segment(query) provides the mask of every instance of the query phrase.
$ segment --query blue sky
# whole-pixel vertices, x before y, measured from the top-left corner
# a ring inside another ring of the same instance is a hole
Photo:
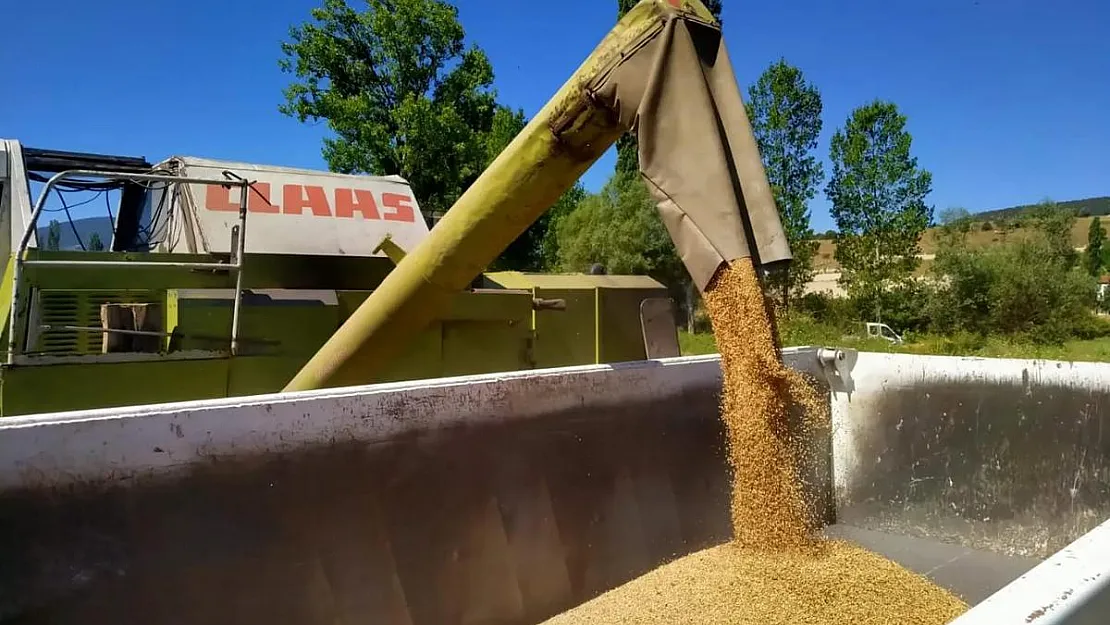
[[[724,0],[725,33],[741,84],[746,88],[770,62],[782,56],[801,68],[823,93],[825,126],[818,154],[826,158],[829,137],[854,107],[876,98],[893,100],[906,112],[920,164],[934,173],[933,203],[938,210],[956,205],[977,211],[1052,198],[1060,200],[1110,194],[1110,3],[1103,0],[938,0],[764,1]],[[301,124],[276,112],[287,77],[278,70],[279,44],[292,24],[306,19],[314,0],[195,0],[184,2],[58,0],[20,3],[5,15],[5,41],[0,53],[6,83],[0,103],[0,135],[37,147],[141,155],[155,161],[175,153],[294,166],[323,167],[319,144],[327,128]],[[533,114],[546,102],[614,23],[616,0],[457,0],[468,37],[491,55],[501,101]],[[613,169],[611,152],[584,179],[588,188],[597,189]],[[822,192],[813,204],[814,229],[821,231],[832,226]]]

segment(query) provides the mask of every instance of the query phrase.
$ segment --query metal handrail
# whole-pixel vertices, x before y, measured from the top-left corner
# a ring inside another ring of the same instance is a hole
[[[230,348],[232,356],[239,352],[239,329],[243,283],[243,262],[245,251],[247,204],[249,189],[253,183],[229,171],[223,171],[225,179],[197,178],[167,174],[147,174],[124,172],[109,172],[90,170],[67,170],[56,174],[47,181],[35,204],[15,255],[13,274],[11,305],[9,313],[9,331],[6,364],[12,365],[18,352],[16,337],[17,313],[20,302],[20,291],[24,266],[67,266],[77,268],[112,267],[162,267],[232,271],[236,273],[235,298],[233,306]],[[231,263],[177,262],[119,261],[27,260],[24,257],[50,192],[60,181],[78,177],[92,177],[111,180],[161,182],[216,185],[240,188],[239,223],[232,230],[232,245],[233,255]]]

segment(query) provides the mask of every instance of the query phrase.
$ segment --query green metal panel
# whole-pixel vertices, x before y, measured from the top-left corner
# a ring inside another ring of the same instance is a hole
[[[3,416],[108,407],[112,407],[222,397],[227,395],[228,359],[196,360],[84,364],[61,364],[45,366],[4,367],[1,387]]]
[[[8,327],[8,319],[11,307],[13,281],[14,261],[14,255],[8,258],[0,285],[0,318],[3,322],[3,330],[4,348],[6,351],[6,343]]]
[[[536,288],[535,296],[544,299],[562,299],[566,301],[566,310],[537,310],[533,315],[535,331],[534,358],[537,368],[548,368],[596,363],[595,289],[550,289]]]
[[[647,276],[621,276],[574,274],[535,274],[516,272],[497,272],[484,275],[486,283],[507,288],[532,288],[537,298],[564,299],[567,303],[567,311],[537,311],[533,317],[536,336],[534,348],[536,367],[545,367],[640,360],[646,358],[639,315],[640,302],[646,298],[667,296],[667,290],[662,284]]]
[[[484,281],[488,284],[508,289],[592,289],[597,288],[650,290],[654,289],[665,290],[665,286],[649,276],[635,275],[599,275],[575,273],[542,274],[507,271],[505,272],[493,272],[483,275]]]
[[[402,355],[389,365],[384,375],[374,376],[368,381],[388,381],[519,370],[531,367],[531,336],[532,294],[525,291],[506,291],[500,292],[480,291],[459,293],[454,299],[446,316],[419,334],[414,344],[402,351]]]
[[[256,289],[286,288],[291,289],[374,289],[393,268],[388,258],[315,257],[247,254],[245,258],[244,287]],[[106,289],[233,288],[236,278],[228,272],[213,272],[167,267],[95,267],[83,268],[40,266],[26,266],[23,278],[35,284],[61,289]],[[201,254],[117,253],[96,253],[96,261],[195,262],[218,262],[221,257]],[[91,260],[87,252],[68,252],[31,249],[27,251],[27,259],[56,260]]]
[[[510,291],[468,291],[457,294],[444,317],[418,334],[416,340],[387,365],[381,373],[367,378],[366,383],[432,378],[444,376],[517,370],[531,367],[531,335],[532,295],[529,291],[514,290]],[[367,298],[368,292],[338,292],[340,321],[345,319]]]
[[[661,296],[657,290],[623,289],[600,288],[598,292],[600,361],[607,363],[644,360],[646,356],[640,319],[640,304],[644,299]]]
[[[445,321],[442,325],[442,339],[443,375],[448,376],[514,371],[532,368],[530,318],[513,320],[487,321]]]
[[[442,374],[447,376],[511,371],[532,368],[532,321],[533,295],[530,291],[514,290],[510,291],[467,291],[456,296],[442,322]]]
[[[307,356],[300,355],[296,356],[241,356],[226,360],[229,364],[229,377],[227,383],[227,396],[234,397],[274,393],[279,391],[284,382],[291,378],[305,361]]]
[[[366,383],[414,380],[441,377],[443,368],[443,336],[442,322],[434,322],[416,337],[402,354],[382,367],[381,371]],[[287,378],[283,383],[292,378]]]
[[[249,354],[268,353],[283,357],[294,356],[308,357],[321,346],[339,325],[340,306],[311,302],[260,302],[252,298],[246,298],[241,308],[240,335],[244,341],[244,351]],[[228,299],[203,299],[175,294],[177,317],[177,328],[183,336],[179,350],[228,350],[232,317],[232,301]],[[206,337],[220,337],[220,341],[210,340]],[[277,344],[263,343],[259,341],[271,341]],[[188,338],[197,335],[205,338]]]
[[[533,296],[530,290],[491,290],[465,291],[456,294],[445,312],[440,318],[446,320],[490,320],[517,319],[530,316]],[[365,291],[341,291],[337,295],[339,301],[340,323],[344,322],[362,303],[370,294]]]

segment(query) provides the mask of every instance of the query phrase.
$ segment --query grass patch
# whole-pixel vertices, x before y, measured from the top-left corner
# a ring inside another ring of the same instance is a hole
[[[912,353],[916,354],[1099,362],[1110,362],[1110,337],[1081,340],[1071,340],[1059,345],[1046,345],[1019,338],[994,336],[986,337],[970,334],[941,335],[933,334],[909,335],[903,345],[894,345],[882,339],[868,339],[846,333],[835,327],[804,316],[798,316],[779,321],[779,333],[783,347],[813,346],[842,347],[862,351],[892,353]],[[712,333],[691,334],[680,329],[679,336],[682,355],[696,355],[717,353]]]
[[[692,334],[684,330],[679,330],[679,341],[682,354],[688,356],[695,355],[712,354],[717,353],[717,351],[714,337],[712,333],[700,333]]]

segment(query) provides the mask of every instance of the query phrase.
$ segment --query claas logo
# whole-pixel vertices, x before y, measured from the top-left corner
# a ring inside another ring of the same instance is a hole
[[[322,186],[287,184],[282,186],[280,204],[274,203],[270,183],[256,182],[248,192],[248,212],[255,213],[306,215],[321,217],[354,218],[356,214],[367,220],[380,220],[412,223],[416,218],[411,195],[387,192],[378,194],[366,189],[335,188],[330,195]],[[231,188],[218,185],[207,185],[205,208],[214,211],[239,211],[239,190],[235,190],[233,198]]]

